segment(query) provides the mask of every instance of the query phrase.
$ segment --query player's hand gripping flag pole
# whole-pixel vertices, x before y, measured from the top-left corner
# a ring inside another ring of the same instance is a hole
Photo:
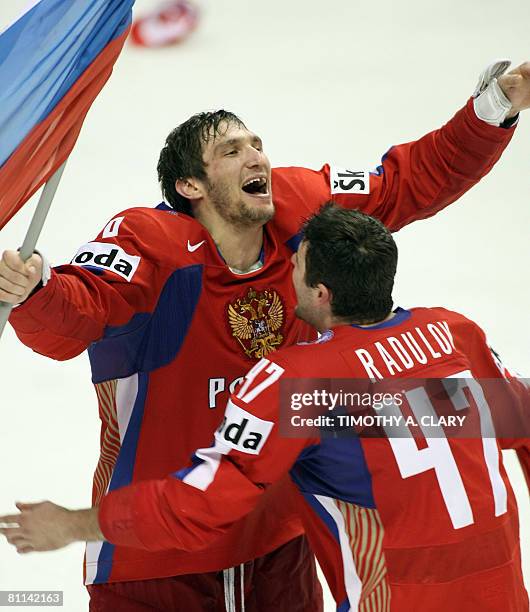
[[[46,184],[20,253],[25,261],[33,252],[67,159],[76,141],[85,117],[92,103],[110,76],[114,64],[123,46],[131,24],[133,0],[41,0],[0,35],[0,230],[42,185]],[[0,336],[4,328],[12,307],[0,301]]]

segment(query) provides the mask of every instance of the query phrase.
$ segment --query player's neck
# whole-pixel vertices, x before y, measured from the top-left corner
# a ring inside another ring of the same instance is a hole
[[[250,268],[258,261],[263,244],[263,226],[259,226],[254,228],[243,228],[227,225],[218,225],[212,230],[208,229],[223,258],[229,267],[240,271],[244,271]]]
[[[194,218],[205,227],[212,237],[220,253],[228,266],[234,271],[243,273],[252,268],[258,262],[263,245],[263,229],[265,222],[258,222],[254,225],[248,225],[231,221],[221,216],[213,206],[203,202],[193,207]]]
[[[386,322],[390,320],[395,317],[395,312],[391,311],[385,318],[375,321],[368,323],[363,323],[355,321],[342,319],[331,316],[324,321],[322,325],[328,325],[322,330],[318,326],[318,331],[322,332],[323,331],[335,327],[347,325],[356,325],[363,328],[368,328],[376,326]]]

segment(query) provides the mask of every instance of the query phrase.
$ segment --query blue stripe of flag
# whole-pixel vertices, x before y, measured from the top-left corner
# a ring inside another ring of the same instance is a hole
[[[131,10],[134,0],[42,0],[0,35],[0,167],[4,163],[35,126],[45,119],[88,67],[111,41],[123,34],[131,21]]]

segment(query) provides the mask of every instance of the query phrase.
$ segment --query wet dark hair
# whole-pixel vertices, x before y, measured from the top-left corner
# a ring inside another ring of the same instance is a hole
[[[305,280],[307,285],[314,287],[321,283],[331,290],[332,296],[331,309],[335,317],[363,324],[367,324],[383,320],[392,309],[392,292],[397,264],[397,247],[390,232],[380,221],[357,210],[347,210],[329,202],[322,207],[306,224],[303,231],[304,239],[307,243]]]
[[[181,195],[176,191],[175,184],[178,179],[196,178],[202,180],[206,179],[206,172],[203,157],[203,146],[231,125],[245,127],[244,123],[235,114],[222,109],[216,111],[199,113],[191,117],[186,121],[178,126],[169,134],[161,151],[157,167],[158,177],[164,197],[168,204],[178,211],[188,215],[192,216],[192,210],[189,200]]]

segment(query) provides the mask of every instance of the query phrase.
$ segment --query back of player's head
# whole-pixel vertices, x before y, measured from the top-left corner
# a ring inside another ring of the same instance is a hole
[[[397,264],[397,247],[389,230],[378,220],[357,210],[348,210],[337,206],[330,202],[324,205],[304,226],[304,238],[307,242],[305,282],[310,286],[314,287],[321,283],[330,289],[332,294],[332,312],[335,317],[362,323],[371,323],[384,319],[392,309],[392,292]]]
[[[189,200],[181,195],[176,191],[175,184],[178,179],[196,178],[202,180],[206,179],[206,171],[203,156],[203,146],[233,124],[244,127],[243,122],[234,114],[223,109],[215,111],[197,113],[178,126],[169,134],[161,151],[157,167],[158,177],[165,200],[175,209],[192,217],[192,210]]]

